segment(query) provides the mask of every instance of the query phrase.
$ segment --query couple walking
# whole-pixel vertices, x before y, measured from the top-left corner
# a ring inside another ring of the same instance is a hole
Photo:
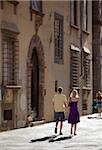
[[[55,133],[57,133],[58,125],[59,121],[60,123],[60,129],[59,134],[62,135],[62,133],[63,121],[65,120],[64,113],[66,107],[70,108],[69,109],[68,119],[68,123],[72,124],[71,125],[70,132],[71,136],[72,134],[76,135],[77,122],[78,123],[80,121],[78,109],[78,104],[79,98],[78,91],[76,90],[72,90],[72,92],[71,92],[69,97],[67,101],[67,99],[65,95],[63,93],[62,95],[63,89],[64,88],[60,87],[58,89],[58,94],[54,95],[53,99],[53,103],[55,114],[55,119],[56,123],[55,128]]]

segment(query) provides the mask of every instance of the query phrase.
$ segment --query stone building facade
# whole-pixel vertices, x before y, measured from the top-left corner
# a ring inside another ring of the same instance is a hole
[[[68,97],[70,92],[73,88],[77,89],[80,95],[80,101],[79,106],[81,115],[88,114],[92,112],[92,20],[89,19],[92,18],[92,2],[87,0],[81,1],[18,1],[1,1],[0,4],[0,73],[1,71],[0,78],[0,126],[10,128],[18,128],[26,125],[26,121],[27,115],[32,112],[35,121],[44,120],[45,122],[52,121],[54,117],[54,112],[52,102],[52,97],[57,91],[58,86],[62,86],[67,97]]]
[[[93,51],[93,97],[95,97],[96,93],[98,90],[102,90],[102,1],[100,0],[96,1],[93,1],[93,6],[92,8],[93,12],[92,10],[93,14],[92,13],[93,17],[93,22],[92,24],[93,28],[92,32],[93,31],[92,41],[93,41],[92,45]]]

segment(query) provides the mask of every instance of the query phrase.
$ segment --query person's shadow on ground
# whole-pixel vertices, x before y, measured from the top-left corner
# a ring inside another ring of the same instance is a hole
[[[86,118],[91,119],[102,119],[102,117],[97,116],[93,117],[89,116]]]
[[[30,143],[35,142],[44,141],[48,140],[48,142],[54,142],[58,141],[67,140],[72,138],[72,136],[67,136],[63,137],[65,136],[61,137],[60,135],[54,135],[50,136],[47,136],[42,138],[34,139],[31,140]]]
[[[60,141],[67,140],[72,138],[72,136],[62,136],[64,137],[53,138],[49,140],[49,142],[53,142]]]

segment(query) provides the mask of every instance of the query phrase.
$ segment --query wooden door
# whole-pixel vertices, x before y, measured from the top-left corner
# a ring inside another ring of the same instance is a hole
[[[33,52],[32,58],[32,62],[33,68],[32,66],[31,80],[31,110],[32,108],[34,118],[38,118],[39,116],[39,69],[38,58],[36,49],[34,49]]]

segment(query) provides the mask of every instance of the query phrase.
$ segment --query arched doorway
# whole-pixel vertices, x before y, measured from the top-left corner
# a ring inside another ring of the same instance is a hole
[[[29,115],[32,111],[33,113],[34,120],[41,120],[44,116],[44,93],[43,95],[44,87],[44,77],[45,65],[45,61],[43,48],[42,44],[38,35],[34,35],[31,40],[29,47],[28,54],[27,71],[27,112]]]
[[[38,57],[36,49],[34,47],[32,57],[32,64],[31,79],[31,109],[33,112],[34,118],[38,118],[39,114],[39,68]]]

